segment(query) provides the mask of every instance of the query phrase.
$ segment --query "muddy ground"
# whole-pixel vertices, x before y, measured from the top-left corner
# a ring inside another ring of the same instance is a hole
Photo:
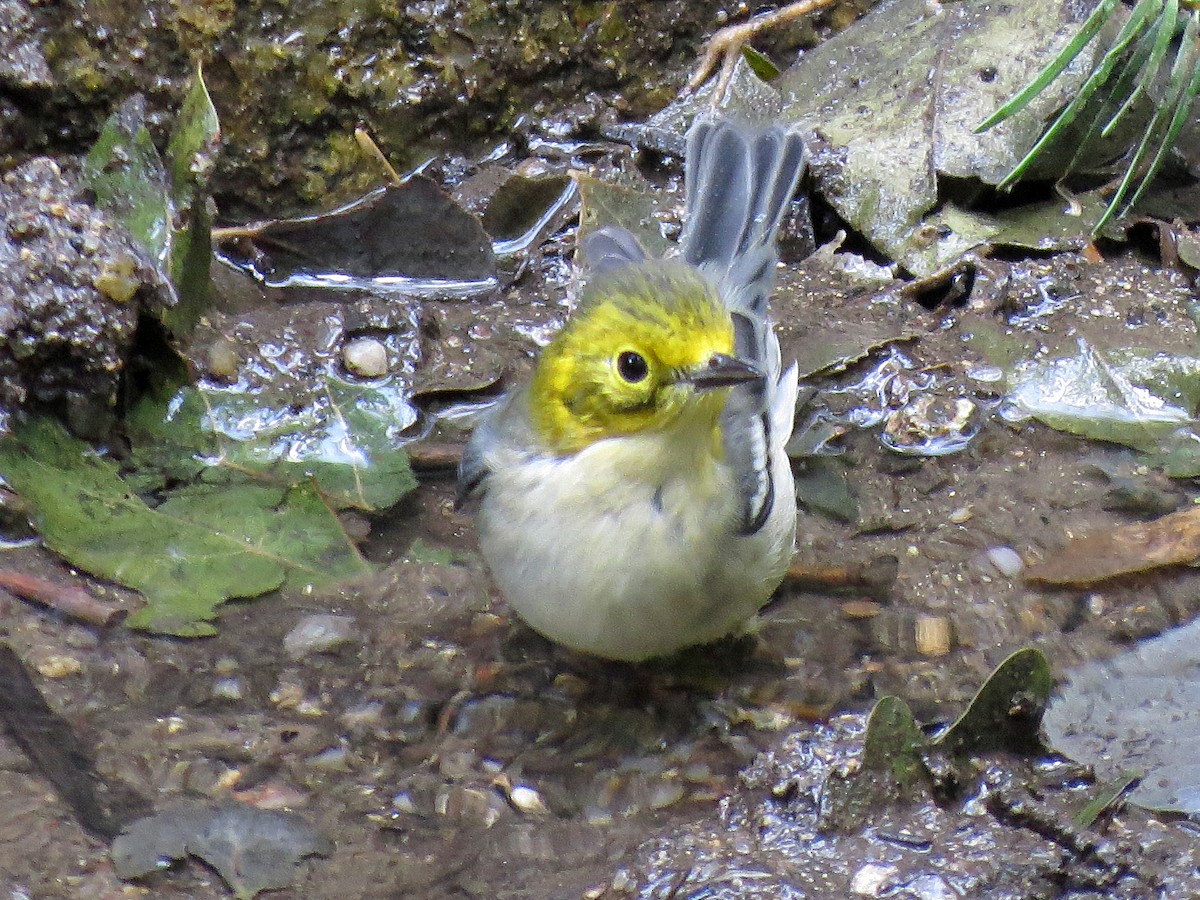
[[[851,522],[806,510],[798,561],[808,567],[853,566],[894,555],[899,573],[888,590],[785,590],[764,612],[754,634],[646,667],[599,663],[555,648],[511,617],[481,568],[468,515],[455,510],[449,477],[427,472],[419,489],[371,529],[366,554],[387,567],[383,576],[330,595],[274,596],[226,607],[213,640],[177,641],[78,625],[9,597],[0,600],[0,632],[28,665],[51,703],[93,748],[103,778],[159,808],[172,799],[229,799],[298,812],[335,842],[331,857],[306,861],[285,897],[692,897],[984,897],[1187,896],[1200,890],[1193,826],[1122,808],[1091,831],[1070,826],[1069,814],[1091,795],[1088,773],[1062,760],[984,756],[957,791],[882,808],[862,829],[826,834],[815,827],[826,773],[854,765],[865,712],[884,693],[900,694],[925,722],[951,718],[1008,652],[1028,644],[1044,649],[1057,674],[1187,620],[1200,605],[1199,575],[1186,567],[1086,590],[1042,590],[998,569],[987,551],[1008,547],[1032,561],[1076,533],[1107,528],[1190,502],[1197,492],[1143,468],[1131,451],[1001,419],[994,387],[955,375],[932,388],[957,397],[969,389],[988,415],[965,451],[936,458],[902,456],[881,447],[877,429],[851,431],[824,464],[840,469],[858,502]],[[859,384],[904,353],[911,373],[953,358],[961,374],[981,365],[964,337],[978,320],[1008,322],[1043,333],[1131,322],[1129,304],[1155,310],[1157,321],[1179,321],[1192,295],[1188,279],[1127,254],[1096,265],[1071,256],[1008,264],[1000,287],[981,278],[965,304],[930,310],[902,297],[896,283],[866,289],[817,256],[784,272],[778,298],[786,351],[804,340],[800,307],[818,311],[826,327],[899,316],[923,337],[878,352],[822,386]],[[218,876],[195,860],[130,887],[116,879],[104,842],[89,836],[13,745],[3,743],[5,814],[0,822],[0,877],[15,897],[226,896]],[[329,652],[284,647],[287,633],[318,612],[350,617],[351,632]],[[1072,312],[1020,325],[1021,315],[1055,278],[1080,297]],[[44,548],[26,547],[5,554],[8,566],[63,580],[74,577]],[[134,597],[93,582],[98,593],[132,605]]]
[[[1192,274],[1165,268],[1155,254],[1106,245],[1102,261],[1072,255],[989,261],[955,303],[910,294],[902,282],[870,280],[850,257],[789,258],[775,302],[785,357],[804,356],[839,335],[877,334],[879,347],[844,373],[814,380],[834,424],[836,455],[796,461],[803,483],[799,567],[809,570],[897,563],[894,582],[817,588],[810,577],[787,584],[748,635],[644,667],[600,663],[556,648],[512,618],[481,567],[469,516],[454,509],[451,473],[425,470],[420,488],[384,517],[353,523],[383,574],[333,593],[285,593],[224,607],[215,639],[184,641],[80,624],[0,592],[0,636],[30,669],[37,687],[90,750],[118,815],[187,799],[293,810],[333,841],[330,856],[306,860],[279,897],[655,897],[1135,898],[1200,896],[1195,825],[1119,805],[1086,830],[1070,818],[1097,790],[1089,772],[1061,758],[991,754],[977,757],[952,790],[921,791],[838,833],[821,827],[828,775],[855,768],[866,713],[883,694],[903,696],[924,723],[953,719],[996,664],[1020,646],[1041,647],[1058,675],[1190,619],[1200,607],[1200,574],[1183,567],[1084,589],[1043,589],[1026,583],[1010,552],[1033,562],[1075,535],[1140,520],[1191,504],[1200,494],[1192,482],[1165,480],[1126,448],[1079,439],[1008,415],[992,362],[971,336],[999,328],[1060,349],[1082,335],[1145,345],[1169,336],[1194,344]],[[225,897],[231,893],[215,872],[194,859],[129,885],[116,876],[105,839],[88,832],[15,743],[0,738],[0,885],[12,898]],[[49,55],[56,65],[81,41],[91,49],[59,79],[20,87],[21,105],[0,112],[23,124],[1,148],[8,166],[29,152],[79,153],[131,80],[96,23],[79,13]],[[279,208],[322,195],[351,151],[341,145],[360,108],[323,99],[289,147],[227,162],[252,189],[250,206],[271,195],[259,163],[293,191]],[[501,311],[491,338],[509,369],[527,366],[536,339],[561,318],[561,257],[547,256],[543,281],[518,281],[485,308],[442,304],[447,323],[474,321]],[[904,421],[891,415],[919,396],[970,403],[971,414],[932,439],[966,446],[946,456],[903,455],[882,446],[880,433],[904,443]],[[103,599],[132,609],[136,596],[70,569],[44,547],[17,544],[3,554],[6,568],[87,585]],[[212,4],[213,21],[175,10],[175,37],[148,57],[179,62],[181,37],[216,27],[219,46],[239,43],[230,8]],[[327,650],[284,640],[297,626],[325,613],[339,615],[340,639]],[[22,46],[33,42],[53,6],[0,3],[0,12],[20,8]],[[159,113],[173,105],[189,69],[175,64],[151,102]],[[486,95],[491,133],[513,124],[515,102]],[[470,97],[415,105],[457,121]],[[590,110],[591,100],[561,114],[563,135]],[[258,50],[265,53],[288,30],[274,19]],[[610,100],[639,76],[623,70],[607,88]],[[447,427],[430,440],[453,448],[464,436]],[[532,85],[556,70],[535,53]],[[296,65],[289,56],[274,77],[291,79]],[[263,117],[249,114],[243,123],[254,137]],[[266,335],[290,313],[259,321]],[[236,76],[228,59],[213,83]]]

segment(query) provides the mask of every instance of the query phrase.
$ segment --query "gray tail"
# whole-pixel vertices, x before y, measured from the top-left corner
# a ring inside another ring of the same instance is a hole
[[[684,259],[724,283],[732,306],[755,319],[764,319],[778,255],[775,238],[805,165],[803,144],[799,134],[776,123],[760,125],[720,116],[699,116],[689,131],[686,160],[686,226],[682,241]]]
[[[801,136],[777,124],[761,126],[723,117],[697,118],[689,133],[686,163],[686,218],[682,245],[684,258],[719,283],[722,296],[731,313],[735,334],[735,350],[739,358],[759,364],[767,377],[761,381],[742,385],[732,391],[722,417],[727,458],[737,476],[742,503],[742,531],[752,533],[764,526],[775,504],[771,448],[787,437],[773,435],[773,412],[778,404],[794,404],[794,390],[785,390],[778,343],[769,326],[767,307],[778,259],[776,235],[805,165]]]

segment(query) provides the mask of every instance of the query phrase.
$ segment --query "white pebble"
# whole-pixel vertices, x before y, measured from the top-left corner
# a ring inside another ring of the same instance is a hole
[[[342,354],[345,367],[349,372],[363,378],[380,378],[388,373],[388,358],[386,346],[375,338],[360,338],[348,342],[343,348]]]
[[[314,614],[303,619],[284,637],[284,649],[288,656],[298,660],[314,653],[328,652],[358,640],[354,617],[329,614]]]
[[[992,564],[999,572],[1007,577],[1015,577],[1023,571],[1024,562],[1016,551],[1008,547],[994,547],[986,550],[986,556]]]

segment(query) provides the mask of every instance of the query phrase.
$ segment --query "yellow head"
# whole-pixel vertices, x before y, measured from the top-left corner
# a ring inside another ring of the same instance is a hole
[[[691,266],[672,261],[650,260],[600,275],[586,290],[578,311],[542,354],[533,378],[530,398],[534,429],[549,449],[562,455],[578,452],[598,440],[672,426],[686,415],[696,415],[715,428],[731,385],[762,377],[754,367],[734,358],[734,329],[731,315],[711,283]]]

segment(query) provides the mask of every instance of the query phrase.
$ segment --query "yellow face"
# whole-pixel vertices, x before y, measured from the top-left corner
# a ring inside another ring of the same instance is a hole
[[[530,396],[534,428],[549,448],[562,455],[577,452],[600,439],[665,428],[689,412],[710,417],[714,428],[728,396],[727,389],[698,390],[693,376],[719,360],[728,360],[734,349],[734,331],[731,317],[713,286],[693,268],[675,262],[656,260],[620,269],[600,277],[588,287],[579,310],[544,352],[533,377]]]

